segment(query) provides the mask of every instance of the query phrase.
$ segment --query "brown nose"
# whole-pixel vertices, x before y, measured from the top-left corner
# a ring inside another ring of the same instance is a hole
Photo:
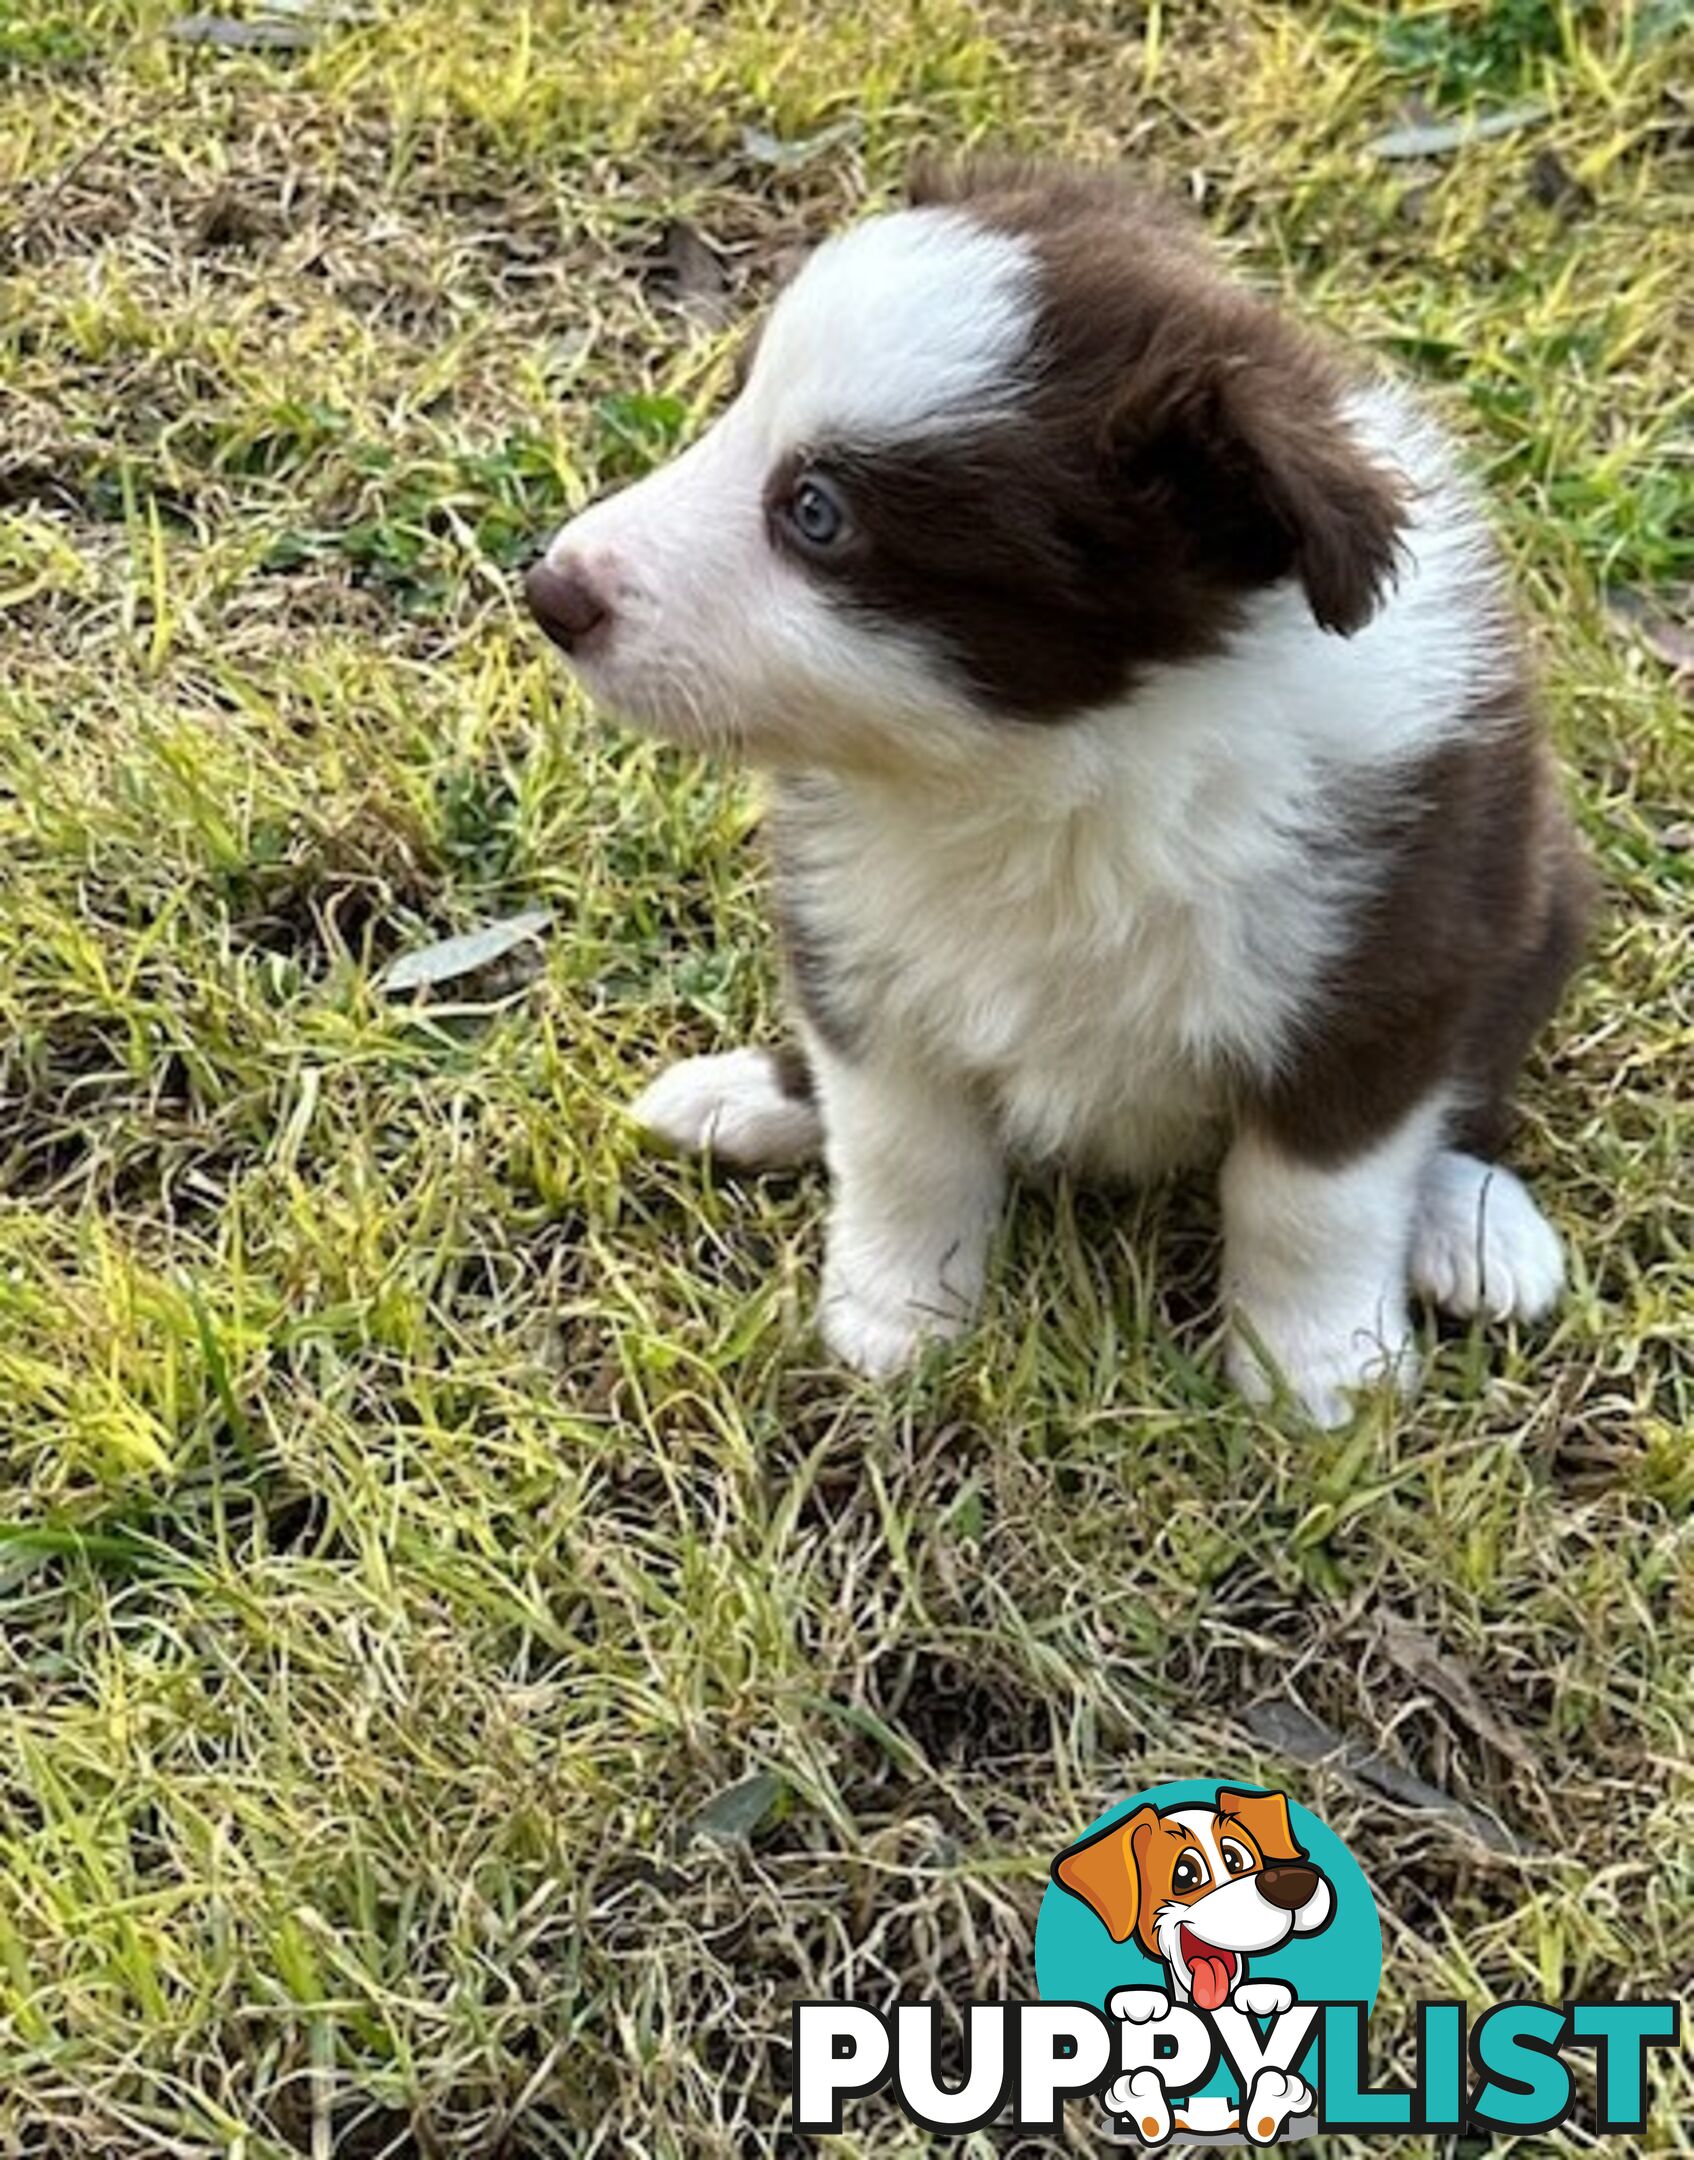
[[[605,597],[577,565],[555,566],[544,558],[535,562],[526,575],[525,590],[528,603],[539,625],[553,642],[567,652],[572,652],[588,634],[608,619],[611,611]]]
[[[1286,1864],[1263,1869],[1258,1878],[1258,1887],[1265,1900],[1281,1910],[1293,1912],[1304,1906],[1315,1893],[1319,1880],[1316,1870],[1306,1865]]]

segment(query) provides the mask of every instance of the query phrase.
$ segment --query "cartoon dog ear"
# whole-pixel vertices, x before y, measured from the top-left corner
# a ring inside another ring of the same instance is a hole
[[[1157,1811],[1149,1804],[1060,1853],[1051,1867],[1052,1880],[1088,1905],[1103,1922],[1114,1943],[1126,1942],[1134,1932],[1140,1909],[1140,1856],[1146,1837],[1158,1820]]]
[[[1304,1850],[1295,1840],[1287,1800],[1281,1792],[1258,1793],[1220,1787],[1216,1802],[1218,1815],[1239,1823],[1252,1838],[1264,1860],[1269,1864],[1306,1858]]]

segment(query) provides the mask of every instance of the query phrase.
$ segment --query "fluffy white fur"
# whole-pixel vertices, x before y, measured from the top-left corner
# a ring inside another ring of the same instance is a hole
[[[1333,1168],[1300,1161],[1249,1131],[1234,1143],[1224,1163],[1221,1184],[1225,1241],[1224,1288],[1233,1323],[1226,1359],[1231,1377],[1250,1399],[1266,1400],[1284,1383],[1317,1422],[1336,1425],[1349,1415],[1351,1390],[1382,1381],[1408,1391],[1417,1378],[1407,1298],[1408,1246],[1423,1173],[1438,1144],[1445,1105],[1438,1099],[1423,1106],[1378,1145]]]
[[[909,1363],[922,1339],[958,1334],[974,1314],[983,1286],[988,1251],[1004,1191],[1005,1169],[996,1134],[974,1105],[921,1066],[884,1058],[871,1065],[841,1058],[814,1042],[811,1055],[822,1106],[833,1195],[824,1269],[820,1324],[825,1341],[844,1362],[873,1377],[887,1376]]]
[[[1001,726],[984,756],[982,715],[917,634],[835,609],[770,543],[761,493],[775,461],[838,429],[888,436],[977,412],[1018,382],[1033,322],[1033,265],[1024,242],[942,209],[877,220],[821,248],[774,310],[742,397],[696,446],[641,484],[590,509],[554,541],[553,560],[583,565],[615,604],[617,634],[576,663],[589,688],[632,719],[693,744],[731,743],[775,771],[775,812],[814,940],[842,974],[876,985],[874,1030],[847,1061],[809,1039],[834,1190],[821,1306],[824,1337],[848,1365],[882,1376],[967,1322],[977,1303],[1009,1158],[1140,1178],[1221,1149],[1229,1134],[1229,1074],[1275,1072],[1324,969],[1341,951],[1373,869],[1321,807],[1350,775],[1391,782],[1496,686],[1500,643],[1457,633],[1487,565],[1481,527],[1438,434],[1394,388],[1360,393],[1347,414],[1362,443],[1412,482],[1414,509],[1398,583],[1374,619],[1348,639],[1324,633],[1292,584],[1263,595],[1228,653],[1155,674],[1124,709],[1097,710],[1051,728]],[[1366,1155],[1328,1170],[1282,1157],[1264,1140],[1237,1141],[1223,1170],[1232,1375],[1258,1398],[1279,1382],[1319,1421],[1344,1419],[1355,1388],[1410,1376],[1408,1282],[1461,1311],[1536,1313],[1558,1288],[1558,1243],[1517,1181],[1441,1152],[1444,1104],[1430,1101]],[[636,1114],[669,1142],[747,1161],[789,1161],[817,1142],[818,1128],[743,1053],[678,1067],[641,1098]]]

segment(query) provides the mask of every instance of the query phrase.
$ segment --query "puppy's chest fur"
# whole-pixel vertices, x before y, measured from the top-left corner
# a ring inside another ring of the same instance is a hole
[[[1108,1176],[1143,1177],[1211,1153],[1241,1083],[1273,1072],[1347,937],[1362,870],[1328,828],[1316,773],[1271,774],[1238,757],[1097,758],[1095,744],[1072,740],[992,794],[928,797],[831,778],[780,786],[772,825],[790,962],[811,1026],[849,1052],[913,1062],[972,1087],[1017,1155]]]

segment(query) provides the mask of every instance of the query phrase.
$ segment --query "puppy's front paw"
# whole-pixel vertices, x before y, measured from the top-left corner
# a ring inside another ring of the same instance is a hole
[[[1456,1151],[1443,1151],[1430,1163],[1420,1189],[1410,1264],[1412,1283],[1419,1294],[1442,1310],[1462,1318],[1537,1320],[1557,1303],[1564,1281],[1564,1258],[1559,1237],[1540,1212],[1525,1185],[1508,1170]]]
[[[1163,2144],[1170,2135],[1172,2120],[1167,2095],[1156,2070],[1144,2068],[1132,2073],[1121,2074],[1105,2090],[1101,2098],[1107,2111],[1116,2119],[1127,2119],[1145,2145]],[[1118,1990],[1118,1994],[1150,1991]]]
[[[1119,1987],[1106,1997],[1105,2008],[1108,2016],[1134,2023],[1156,2022],[1168,2016],[1171,2008],[1170,1997],[1161,1989],[1143,1987]]]
[[[778,1064],[769,1052],[750,1047],[716,1055],[690,1058],[671,1065],[636,1098],[629,1111],[635,1123],[654,1139],[683,1154],[711,1154],[728,1165],[748,1169],[769,1169],[808,1159],[821,1152],[824,1128],[815,1103],[786,1094]]]
[[[819,1318],[820,1333],[828,1349],[849,1368],[871,1379],[887,1379],[913,1365],[929,1342],[958,1335],[965,1319],[909,1302],[870,1295],[844,1283],[832,1284],[827,1277]]]
[[[1314,1425],[1330,1430],[1347,1424],[1356,1412],[1358,1394],[1388,1386],[1407,1396],[1416,1388],[1419,1366],[1405,1312],[1384,1310],[1368,1321],[1300,1313],[1271,1315],[1246,1309],[1231,1331],[1226,1352],[1226,1370],[1231,1381],[1251,1403],[1271,1403],[1281,1388]]]
[[[1295,1999],[1292,1989],[1284,1983],[1276,1981],[1247,1981],[1238,1986],[1231,1998],[1235,2006],[1254,2017],[1278,2015],[1290,2007]]]

